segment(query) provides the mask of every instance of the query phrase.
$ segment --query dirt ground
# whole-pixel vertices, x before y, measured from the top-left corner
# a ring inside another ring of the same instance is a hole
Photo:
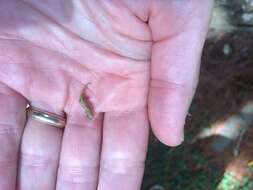
[[[194,100],[190,109],[186,124],[185,141],[182,145],[176,148],[169,148],[161,144],[152,136],[150,142],[149,150],[143,186],[142,190],[253,190],[253,82],[253,33],[249,32],[218,32],[210,31],[211,36],[206,42],[203,53],[199,84]]]

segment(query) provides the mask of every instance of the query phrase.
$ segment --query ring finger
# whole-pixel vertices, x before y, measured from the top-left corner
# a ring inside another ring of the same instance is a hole
[[[21,145],[20,160],[19,166],[18,185],[18,190],[54,190],[55,188],[59,157],[61,144],[63,130],[53,126],[36,120],[31,117],[28,117],[27,123],[24,131]],[[44,107],[42,110],[46,110]]]

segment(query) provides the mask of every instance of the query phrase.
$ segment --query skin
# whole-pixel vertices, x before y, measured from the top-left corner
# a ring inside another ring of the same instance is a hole
[[[184,121],[197,84],[200,57],[208,25],[212,5],[212,1],[188,0],[155,1],[150,0],[122,1],[117,0],[105,1],[68,1],[0,0],[0,156],[0,189],[9,190],[69,190],[96,190],[139,190],[143,175],[150,124],[157,138],[169,146],[176,146],[182,142]],[[27,102],[41,109],[60,114],[66,114],[67,123],[64,131],[25,117]],[[95,114],[92,120],[87,119],[79,100],[82,93],[88,98]]]

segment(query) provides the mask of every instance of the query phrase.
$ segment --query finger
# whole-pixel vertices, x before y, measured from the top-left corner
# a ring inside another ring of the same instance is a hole
[[[62,133],[62,129],[57,128],[48,124],[42,123],[31,118],[28,118],[23,135],[21,146],[20,161],[19,165],[18,188],[20,190],[55,190],[57,171],[58,166],[61,143]],[[39,109],[46,110],[46,108],[41,108]],[[51,111],[50,109],[46,111]]]
[[[148,139],[148,133],[149,129],[146,110],[139,111],[135,111],[127,113],[106,113],[104,118],[103,135],[102,152],[101,157],[98,190],[139,190],[141,185],[143,175]]]
[[[102,115],[96,116],[95,120],[89,121],[86,117],[84,111],[79,103],[79,97],[81,93],[80,91],[74,89],[73,94],[69,95],[71,100],[75,101],[67,106],[68,119],[64,133],[62,147],[60,162],[58,173],[57,186],[56,190],[96,190],[97,184],[98,172],[100,157],[101,134],[102,130]],[[82,89],[77,85],[73,85],[71,86],[77,89]]]
[[[0,190],[11,190],[15,189],[16,181],[17,170],[18,152],[21,137],[24,125],[25,125],[26,116],[25,112],[27,103],[23,97],[10,89],[1,83],[0,84],[0,107],[1,105],[0,114]]]
[[[212,1],[206,1],[203,3],[197,0],[191,1],[160,1],[153,5],[149,22],[152,32],[153,38],[155,42],[152,49],[151,68],[151,76],[149,100],[149,115],[152,128],[157,137],[165,144],[173,146],[180,144],[183,139],[183,128],[186,116],[197,84],[200,58],[202,49],[207,31],[210,12],[211,13]]]

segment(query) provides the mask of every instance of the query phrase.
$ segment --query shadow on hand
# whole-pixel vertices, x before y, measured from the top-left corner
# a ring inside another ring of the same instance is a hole
[[[0,0],[0,28],[1,32],[5,31],[8,35],[8,31],[15,30],[19,30],[23,28],[28,28],[33,27],[37,25],[47,25],[52,22],[56,22],[61,25],[68,22],[72,20],[73,14],[73,9],[74,5],[72,0],[45,0],[41,1],[37,0],[22,0],[24,1],[16,0]]]

